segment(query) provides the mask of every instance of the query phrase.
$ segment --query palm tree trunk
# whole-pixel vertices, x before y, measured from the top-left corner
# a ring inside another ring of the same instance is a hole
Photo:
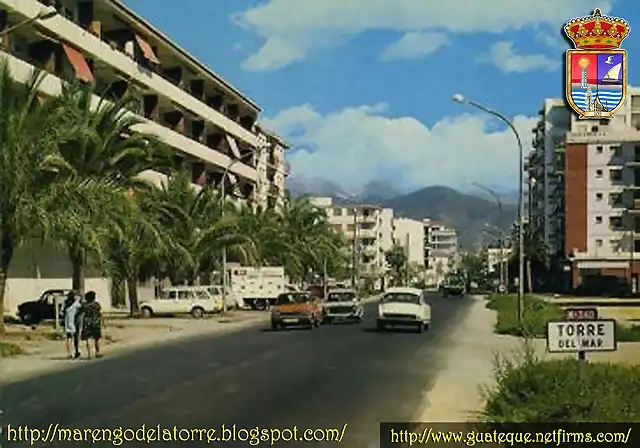
[[[129,301],[130,313],[131,316],[135,316],[139,315],[140,310],[139,306],[138,293],[138,283],[136,278],[127,278],[126,282]]]
[[[528,258],[526,262],[526,266],[527,272],[526,271],[527,281],[527,285],[528,291],[529,293],[533,293],[532,269],[531,262]]]
[[[125,283],[120,279],[112,279],[112,306],[118,308],[123,307],[126,302],[126,296]]]
[[[4,322],[5,310],[4,300],[8,275],[8,271],[13,254],[13,242],[9,236],[9,231],[3,231],[2,238],[2,243],[0,247],[0,339],[4,338],[6,331]]]
[[[69,245],[68,251],[70,260],[72,264],[72,289],[83,295],[85,288],[86,266],[86,258],[84,249],[77,244],[73,243]]]

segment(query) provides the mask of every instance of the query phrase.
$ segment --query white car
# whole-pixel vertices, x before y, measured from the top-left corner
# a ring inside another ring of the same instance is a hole
[[[203,286],[179,286],[165,289],[157,298],[140,302],[140,307],[143,317],[148,317],[166,315],[173,315],[190,314],[195,318],[201,318],[210,313],[216,313],[221,311],[223,307],[221,290],[219,287]]]
[[[381,298],[378,307],[377,326],[378,330],[384,330],[389,326],[411,326],[416,328],[420,332],[427,330],[431,322],[431,307],[425,299],[425,295],[422,289],[403,287],[395,287],[387,289]]]
[[[339,320],[348,320],[356,322],[362,322],[364,315],[364,310],[361,302],[357,296],[357,292],[352,289],[332,289],[328,291],[326,300],[323,304],[324,318],[324,322],[329,323]]]

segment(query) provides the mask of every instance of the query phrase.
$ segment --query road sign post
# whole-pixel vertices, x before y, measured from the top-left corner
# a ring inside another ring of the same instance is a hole
[[[570,321],[577,321],[598,320],[598,312],[597,308],[591,307],[587,308],[581,307],[576,307],[572,308],[566,308],[564,314],[565,320]],[[581,361],[586,361],[587,357],[586,355],[586,351],[580,350],[578,353],[578,359]]]

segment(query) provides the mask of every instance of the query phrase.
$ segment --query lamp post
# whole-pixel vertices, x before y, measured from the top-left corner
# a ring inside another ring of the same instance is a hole
[[[218,185],[218,189],[220,193],[220,199],[222,203],[221,215],[224,216],[226,204],[226,180],[230,169],[236,164],[256,155],[257,149],[252,150],[252,151],[237,159],[232,160],[226,167],[224,171],[221,179]],[[226,313],[227,309],[227,289],[228,285],[227,268],[227,253],[226,246],[223,246],[222,251],[222,285],[223,313]]]
[[[45,6],[36,16],[26,19],[18,23],[3,30],[0,30],[0,38],[24,26],[28,25],[33,22],[40,20],[45,20],[53,17],[57,15],[57,9],[52,6]]]
[[[498,240],[499,245],[500,249],[499,258],[499,265],[500,285],[505,286],[509,284],[508,275],[508,264],[507,241],[508,234],[500,229],[496,227],[485,224],[486,229],[484,234]],[[497,235],[488,232],[491,230],[497,232]]]
[[[522,323],[524,287],[524,218],[525,213],[524,206],[524,191],[523,187],[524,179],[524,152],[520,136],[513,123],[502,114],[474,101],[468,99],[460,94],[453,95],[453,101],[463,104],[466,104],[481,110],[486,113],[495,116],[506,124],[515,136],[517,143],[519,154],[519,162],[518,166],[519,176],[518,223],[518,239],[519,255],[518,266],[519,270],[518,281],[517,308],[517,312],[518,324]]]

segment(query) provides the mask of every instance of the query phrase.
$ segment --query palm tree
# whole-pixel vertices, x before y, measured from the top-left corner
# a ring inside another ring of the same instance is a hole
[[[239,203],[232,212],[237,218],[238,232],[249,237],[255,247],[257,261],[264,265],[277,265],[282,258],[282,254],[287,253],[291,247],[287,242],[286,235],[281,225],[280,216],[272,209],[266,209],[260,206],[255,206],[251,204]]]
[[[60,145],[60,153],[71,169],[69,175],[82,179],[93,179],[99,182],[109,182],[126,189],[146,186],[139,176],[145,170],[167,171],[169,158],[166,147],[153,137],[133,131],[134,126],[140,123],[139,119],[129,111],[137,104],[137,98],[127,95],[113,101],[108,101],[95,95],[93,87],[76,83],[65,85],[58,100],[69,124],[74,130],[73,137],[69,138]],[[78,232],[69,232],[66,236],[68,253],[73,267],[72,288],[83,292],[88,250],[100,251],[100,231],[106,227],[92,223]],[[108,225],[108,221],[119,218],[114,215],[101,217],[101,223]],[[106,216],[109,210],[102,210]]]
[[[96,205],[102,203],[111,190],[111,185],[105,185],[83,179],[65,176],[68,166],[58,152],[62,143],[76,137],[76,129],[65,125],[65,118],[57,100],[44,100],[38,95],[42,77],[41,72],[34,72],[26,83],[19,83],[12,76],[8,63],[0,61],[0,186],[0,232],[1,236],[0,253],[0,334],[4,334],[4,297],[8,272],[15,250],[22,242],[33,237],[54,239],[62,229],[73,229],[78,232],[92,218]]]
[[[253,263],[257,257],[254,244],[250,238],[239,231],[237,218],[230,205],[226,205],[216,190],[208,186],[195,191],[191,182],[190,173],[179,171],[172,175],[166,185],[156,191],[155,200],[182,210],[183,220],[163,219],[160,223],[168,234],[168,240],[172,241],[171,251],[162,257],[161,272],[168,277],[173,284],[192,283],[199,277],[208,277],[219,264],[219,255],[225,246],[229,254],[244,263]],[[229,208],[223,214],[223,207]]]
[[[533,292],[534,278],[534,273],[538,272],[546,275],[549,259],[549,252],[540,232],[536,229],[526,225],[524,228],[524,256],[526,265],[526,274],[527,288],[529,292]],[[509,270],[516,269],[519,257],[519,247],[516,245],[510,256],[509,265]],[[519,235],[519,227],[514,225],[512,232],[512,241],[518,241]]]

